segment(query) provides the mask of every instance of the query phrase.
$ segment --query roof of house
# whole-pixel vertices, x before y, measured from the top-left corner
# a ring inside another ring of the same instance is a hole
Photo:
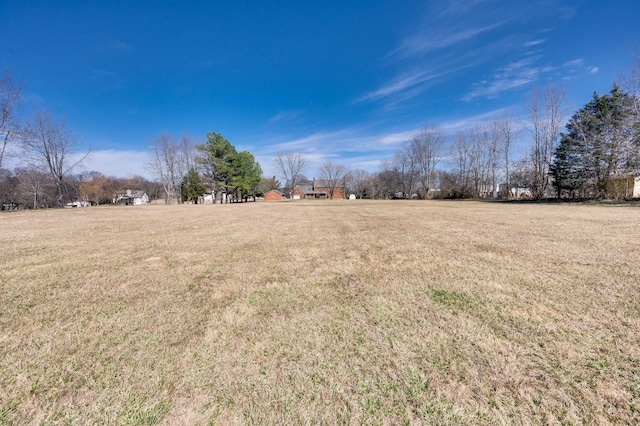
[[[324,194],[324,192],[321,192],[315,191],[313,185],[296,185],[296,187],[301,189],[305,194]]]
[[[331,187],[331,186],[327,180],[325,180],[317,179],[313,181],[313,187],[316,188],[327,188]],[[337,183],[333,186],[335,186],[335,188],[341,188],[345,186]]]
[[[271,192],[274,192],[282,196],[286,195],[285,194],[279,190],[272,189],[267,192],[267,194]]]
[[[126,190],[124,191],[120,191],[117,195],[118,198],[141,198],[145,196],[146,192],[142,190],[136,190],[134,191],[130,190]]]
[[[610,180],[623,179],[627,179],[636,178],[640,177],[639,175],[632,173],[626,173],[624,174],[617,174],[611,175],[607,178]]]

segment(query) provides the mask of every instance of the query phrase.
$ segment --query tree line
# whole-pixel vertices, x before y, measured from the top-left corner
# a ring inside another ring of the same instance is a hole
[[[620,198],[631,197],[627,184],[640,174],[640,59],[619,83],[614,83],[610,92],[603,95],[595,93],[588,103],[569,116],[568,95],[565,89],[556,87],[532,90],[523,115],[518,117],[512,112],[506,112],[487,122],[479,122],[467,129],[459,129],[451,139],[436,125],[426,126],[396,149],[392,157],[381,161],[380,169],[373,173],[329,162],[322,164],[319,177],[335,185],[336,180],[359,198],[470,198],[479,197],[522,198]],[[306,177],[308,162],[303,153],[289,152],[276,155],[274,166],[286,192],[290,193],[296,185],[310,182]],[[278,185],[275,176],[268,181]]]
[[[570,115],[566,90],[555,87],[532,90],[523,115],[506,112],[487,122],[479,122],[468,128],[458,130],[453,137],[447,137],[437,125],[425,126],[397,148],[390,159],[382,159],[379,170],[373,173],[331,161],[322,163],[317,174],[331,194],[340,186],[360,198],[461,198],[476,197],[585,198],[628,197],[629,193],[618,189],[612,182],[640,175],[640,58],[619,83],[614,83],[610,92],[602,95],[595,92],[588,103]],[[128,180],[104,176],[95,172],[76,174],[75,169],[90,155],[90,150],[78,154],[81,138],[69,129],[65,121],[49,111],[35,111],[23,120],[19,119],[24,100],[22,83],[14,80],[8,71],[0,78],[0,200],[3,206],[21,206],[32,208],[63,206],[67,201],[80,199],[99,204],[112,202],[115,192],[126,187],[145,190],[151,197],[164,198],[167,203],[200,202],[205,194],[211,194],[220,202],[245,202],[274,189],[282,190],[292,198],[294,187],[312,183],[307,177],[310,160],[301,152],[280,152],[274,158],[275,176],[262,176],[261,166],[250,152],[239,150],[218,132],[208,132],[205,142],[197,144],[193,136],[161,134],[150,146],[151,159],[147,165],[158,181],[152,182],[137,176]],[[22,164],[13,170],[3,169],[3,162],[10,148],[18,149]]]
[[[13,170],[0,169],[0,198],[5,210],[20,208],[37,209],[59,207],[58,187],[48,172],[31,167],[19,167]],[[141,176],[133,176],[125,178],[106,176],[98,172],[93,171],[88,172],[69,174],[63,181],[63,190],[65,203],[69,201],[82,201],[95,205],[114,204],[117,194],[125,189],[132,188],[138,189],[147,193],[151,199],[158,199],[163,197],[163,187],[156,182],[147,179]]]
[[[0,199],[3,209],[22,205],[34,208],[55,206],[60,207],[75,196],[79,189],[79,175],[74,175],[74,169],[88,157],[90,150],[79,154],[80,137],[68,127],[65,120],[46,110],[35,110],[23,120],[20,113],[24,106],[24,90],[22,82],[17,81],[6,70],[0,80],[0,134],[2,141],[0,148]],[[14,171],[4,168],[4,162],[10,149],[16,150],[22,162]],[[26,193],[30,199],[28,203],[23,200]]]
[[[0,177],[0,207],[4,209],[61,207],[71,201],[82,201],[93,204],[109,204],[114,202],[118,193],[126,189],[144,190],[152,199],[164,198],[167,203],[198,202],[206,192],[222,194],[226,202],[247,201],[250,196],[255,197],[262,170],[252,154],[247,151],[238,152],[228,140],[218,133],[209,132],[205,143],[197,144],[192,136],[183,135],[179,140],[165,133],[151,143],[151,158],[147,165],[158,181],[153,182],[139,176],[123,179],[103,175],[97,172],[76,173],[77,169],[89,156],[91,151],[78,152],[82,138],[69,128],[65,120],[46,110],[36,110],[23,119],[22,114],[25,104],[23,83],[13,78],[6,70],[0,79]],[[20,159],[20,165],[11,170],[4,167],[4,160],[9,152]]]

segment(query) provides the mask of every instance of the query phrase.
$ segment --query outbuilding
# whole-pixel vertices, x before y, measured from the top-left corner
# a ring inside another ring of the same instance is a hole
[[[619,199],[640,198],[640,175],[630,174],[619,174],[610,176],[607,182],[607,195],[612,198]]]
[[[284,195],[285,194],[278,190],[269,190],[264,196],[264,200],[267,201],[283,201],[286,199]]]

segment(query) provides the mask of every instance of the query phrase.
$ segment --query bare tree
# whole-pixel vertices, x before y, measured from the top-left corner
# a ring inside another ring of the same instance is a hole
[[[457,195],[464,196],[469,192],[470,186],[470,145],[468,137],[462,130],[457,130],[453,147],[453,156],[456,162],[455,168],[456,182],[456,192],[459,191]]]
[[[22,145],[26,152],[28,158],[34,167],[42,167],[49,172],[56,185],[58,197],[57,203],[60,208],[64,205],[65,180],[72,170],[80,164],[89,156],[90,150],[79,154],[75,152],[79,146],[81,138],[66,127],[65,119],[57,119],[52,113],[42,110],[33,115],[26,123],[25,129],[22,135]]]
[[[33,168],[23,168],[16,170],[16,172],[19,183],[20,194],[24,196],[24,205],[31,205],[34,210],[47,205],[48,200],[52,200],[48,195],[53,188],[50,175],[49,174]],[[55,194],[52,198],[55,199]]]
[[[321,178],[324,180],[325,186],[329,191],[329,199],[333,199],[337,187],[341,186],[345,187],[345,178],[349,172],[349,170],[344,164],[334,163],[331,161],[327,161],[321,166],[320,171]]]
[[[290,192],[290,198],[293,199],[293,189],[299,182],[301,178],[303,178],[305,170],[308,166],[308,160],[302,153],[290,151],[285,153],[278,153],[275,158],[275,165],[278,176],[284,180],[286,186]]]
[[[415,158],[416,164],[416,171],[418,179],[422,187],[423,194],[423,198],[427,198],[431,188],[437,164],[440,161],[441,151],[444,144],[444,135],[435,126],[422,128],[413,138],[409,146],[410,153]]]
[[[373,198],[380,198],[385,199],[393,197],[397,191],[395,173],[393,170],[393,165],[391,161],[385,158],[380,164],[379,171],[374,174],[372,185],[372,194]]]
[[[499,118],[494,121],[494,131],[499,131],[502,144],[501,150],[504,162],[504,174],[507,191],[507,196],[509,196],[511,191],[511,181],[510,177],[511,165],[511,151],[514,139],[517,137],[518,133],[512,117],[509,112],[505,112],[502,117]]]
[[[415,188],[417,172],[417,159],[410,153],[410,145],[406,145],[396,150],[392,164],[391,165],[398,188],[402,194],[402,198],[411,198]]]
[[[0,169],[0,210],[4,210],[7,209],[12,210],[17,207],[19,182],[17,177],[13,171],[6,169]]]
[[[456,162],[453,175],[445,174],[450,197],[471,197],[486,196],[493,191],[499,176],[498,158],[499,154],[499,142],[498,135],[493,134],[492,129],[478,123],[475,127],[466,132],[458,131],[455,137],[452,154]],[[451,177],[456,178],[453,183]]]
[[[499,191],[499,180],[501,177],[501,166],[502,152],[504,145],[502,128],[498,120],[494,120],[490,127],[489,136],[488,159],[488,163],[490,179],[490,184],[493,191],[493,197],[497,196],[497,191]]]
[[[632,54],[634,61],[631,67],[622,77],[622,86],[627,93],[632,96],[633,102],[633,111],[636,116],[640,116],[640,50],[635,50]]]
[[[8,71],[5,71],[4,75],[0,79],[0,137],[2,141],[0,148],[0,168],[1,170],[6,149],[10,141],[14,139],[18,130],[18,122],[16,117],[16,113],[20,106],[22,99],[22,84],[14,82]]]
[[[197,160],[198,153],[197,146],[192,135],[184,134],[181,137],[179,145],[179,164],[179,175],[184,176],[192,169],[197,169],[199,164]]]
[[[349,181],[351,186],[350,191],[353,191],[358,198],[362,198],[368,190],[371,185],[371,174],[364,170],[360,169],[356,169],[349,173]],[[371,196],[373,194],[367,194]]]
[[[549,170],[562,124],[567,114],[567,110],[565,104],[567,95],[565,89],[549,87],[544,91],[544,99],[541,100],[537,89],[533,89],[528,108],[532,141],[530,152],[533,175],[531,179],[533,196],[539,199],[545,196],[550,183]]]
[[[172,204],[175,200],[179,202],[178,190],[181,178],[180,171],[181,162],[180,147],[177,141],[171,136],[167,134],[161,134],[160,137],[151,143],[151,159],[148,165],[151,170],[161,182],[165,191],[167,204]]]
[[[486,128],[478,124],[470,131],[469,136],[470,143],[469,160],[471,177],[473,184],[474,196],[486,196],[490,182],[491,150],[490,138]]]

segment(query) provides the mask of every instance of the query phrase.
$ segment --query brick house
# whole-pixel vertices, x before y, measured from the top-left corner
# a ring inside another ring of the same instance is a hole
[[[267,201],[282,201],[286,199],[284,195],[285,194],[278,190],[271,190],[264,194],[264,200]]]
[[[327,199],[330,197],[331,189],[331,185],[329,185],[327,181],[314,179],[311,185],[298,185],[294,188],[293,193],[294,199]],[[336,185],[334,189],[332,199],[346,199],[346,190],[344,185]]]

